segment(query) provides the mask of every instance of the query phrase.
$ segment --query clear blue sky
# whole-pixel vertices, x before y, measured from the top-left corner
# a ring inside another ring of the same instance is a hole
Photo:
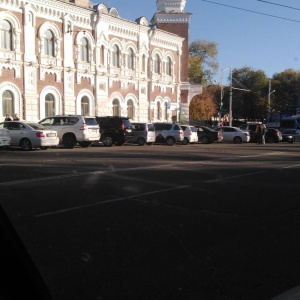
[[[219,71],[215,78],[220,81],[221,75],[221,71],[230,67],[235,68],[241,68],[245,66],[251,67],[255,70],[263,70],[270,79],[276,73],[278,73],[290,68],[300,71],[300,0],[272,0],[268,1],[250,0],[213,0],[209,1],[199,0],[187,0],[186,4],[185,11],[192,13],[192,18],[190,24],[190,42],[198,39],[216,42],[218,46],[218,55]],[[108,7],[115,7],[118,11],[121,17],[133,21],[139,17],[144,16],[150,21],[156,10],[156,0],[104,0],[100,3],[103,3]],[[224,78],[226,78],[225,72],[224,70]]]

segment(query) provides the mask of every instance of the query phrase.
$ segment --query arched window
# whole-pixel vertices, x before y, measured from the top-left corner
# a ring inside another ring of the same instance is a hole
[[[45,97],[45,117],[47,117],[55,115],[55,100],[53,95],[49,93]]]
[[[113,102],[113,116],[119,116],[120,107],[118,99],[114,99]]]
[[[161,106],[160,102],[157,102],[157,119],[160,120],[161,118]]]
[[[145,72],[146,70],[146,56],[147,55],[143,54],[142,59],[142,72]]]
[[[120,51],[118,46],[116,45],[114,45],[112,49],[112,65],[119,68],[120,66]]]
[[[105,55],[104,57],[105,49],[104,45],[102,45],[100,49],[100,65],[104,65],[105,63],[104,59]]]
[[[8,92],[7,90],[3,92],[2,97],[2,113],[4,117],[6,114],[10,114],[8,115],[12,116],[14,111],[13,99],[13,95],[9,90]]]
[[[88,62],[88,53],[89,55],[88,48],[88,42],[86,38],[82,38],[80,41],[80,60],[86,62]]]
[[[154,73],[160,74],[161,73],[160,70],[160,58],[158,54],[157,53],[154,57]]]
[[[172,76],[172,61],[170,57],[167,57],[166,67],[166,71],[167,75]]]
[[[133,102],[132,100],[128,100],[127,105],[127,116],[128,118],[133,119],[134,117],[134,107]]]
[[[81,114],[85,116],[88,116],[90,111],[89,108],[89,100],[87,96],[83,96],[81,99]]]
[[[168,103],[164,103],[164,119],[167,120],[168,120]]]
[[[45,31],[44,42],[44,55],[50,56],[54,57],[54,36],[52,32],[53,31],[47,30]]]
[[[127,61],[127,65],[128,69],[134,69],[134,52],[132,48],[129,48],[128,52]]]
[[[6,20],[2,20],[0,24],[0,33],[1,37],[0,44],[0,48],[3,49],[12,50],[12,28],[11,24],[7,21]]]

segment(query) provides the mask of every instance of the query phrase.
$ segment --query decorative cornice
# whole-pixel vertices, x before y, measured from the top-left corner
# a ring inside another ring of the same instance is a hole
[[[153,24],[162,23],[181,24],[185,24],[190,22],[192,15],[191,13],[156,13],[153,18],[152,21]]]

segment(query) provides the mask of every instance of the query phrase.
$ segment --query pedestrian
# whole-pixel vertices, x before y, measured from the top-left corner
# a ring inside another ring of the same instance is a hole
[[[261,124],[261,143],[264,144],[265,144],[265,140],[266,130],[266,126],[263,124]]]
[[[257,124],[256,127],[255,132],[256,144],[262,144],[262,141],[261,128],[260,124]]]
[[[8,113],[7,112],[6,117],[4,121],[12,121],[12,119]]]
[[[15,113],[13,117],[13,121],[19,121],[19,117],[17,113]]]

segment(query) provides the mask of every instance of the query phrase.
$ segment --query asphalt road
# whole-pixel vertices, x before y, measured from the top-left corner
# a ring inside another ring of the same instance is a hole
[[[269,299],[300,284],[300,154],[300,144],[233,144],[218,143],[209,145],[141,146],[129,145],[107,148],[98,145],[88,148],[38,150],[26,152],[16,149],[0,150],[0,202],[25,245],[55,300],[175,300],[179,299],[190,300],[250,300]]]

